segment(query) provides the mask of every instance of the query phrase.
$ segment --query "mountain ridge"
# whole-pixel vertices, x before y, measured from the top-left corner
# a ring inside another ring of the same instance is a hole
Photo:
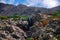
[[[59,8],[60,10],[60,6],[58,7],[53,8],[49,9],[41,7],[29,7],[25,5],[23,5],[21,4],[17,6],[9,4],[0,3],[0,15],[11,15],[17,13],[15,14],[24,15],[30,15],[38,13],[42,13],[49,12],[60,11]]]

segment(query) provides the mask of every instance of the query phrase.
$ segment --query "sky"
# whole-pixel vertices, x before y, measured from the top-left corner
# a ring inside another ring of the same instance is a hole
[[[0,0],[0,3],[11,4],[16,5],[23,4],[29,6],[39,7],[50,8],[55,7],[60,5],[60,0]]]

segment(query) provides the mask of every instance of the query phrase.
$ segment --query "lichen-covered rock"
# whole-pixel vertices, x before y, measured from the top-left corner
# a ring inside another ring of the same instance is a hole
[[[0,39],[3,40],[25,40],[25,35],[26,35],[24,31],[18,27],[13,25],[10,26],[2,27],[1,26],[0,35]]]

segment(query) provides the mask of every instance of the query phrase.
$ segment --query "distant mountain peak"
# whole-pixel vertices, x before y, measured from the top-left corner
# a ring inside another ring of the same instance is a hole
[[[27,5],[20,4],[18,5],[16,6],[25,6]]]
[[[56,11],[60,11],[60,6],[49,9],[40,7],[29,7],[25,5],[21,4],[17,5],[17,6],[9,4],[0,3],[0,15],[11,15],[16,13],[20,15],[30,15],[38,13],[50,12],[53,11],[51,12]]]

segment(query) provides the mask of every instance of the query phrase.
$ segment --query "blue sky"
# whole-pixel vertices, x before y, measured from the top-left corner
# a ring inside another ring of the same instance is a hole
[[[55,7],[60,5],[60,0],[0,0],[0,3],[13,4],[14,5],[23,4],[29,6],[41,7],[50,8]]]

